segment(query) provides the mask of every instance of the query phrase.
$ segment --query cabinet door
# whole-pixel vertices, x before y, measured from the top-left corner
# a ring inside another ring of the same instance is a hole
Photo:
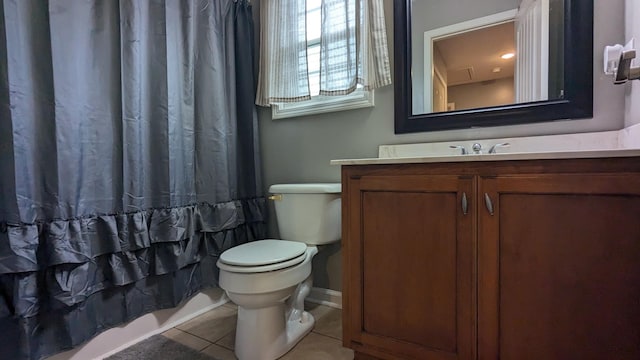
[[[495,360],[640,359],[640,174],[550,174],[548,175],[500,177],[479,180],[479,197],[490,199],[493,211],[491,216],[488,205],[479,210],[478,261],[479,280],[478,289],[478,347],[479,359]]]
[[[473,195],[475,180],[470,177],[462,179],[456,176],[403,176],[366,176],[348,180],[343,242],[346,297],[345,344],[358,352],[390,359],[471,359],[475,357],[475,324],[474,251],[475,205]]]

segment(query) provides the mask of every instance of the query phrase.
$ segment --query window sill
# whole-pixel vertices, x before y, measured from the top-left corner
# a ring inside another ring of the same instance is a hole
[[[364,91],[360,90],[348,95],[335,97],[329,96],[318,96],[306,101],[293,103],[281,103],[272,106],[272,119],[278,119],[289,118],[317,114],[333,112],[356,109],[374,106],[374,91]]]

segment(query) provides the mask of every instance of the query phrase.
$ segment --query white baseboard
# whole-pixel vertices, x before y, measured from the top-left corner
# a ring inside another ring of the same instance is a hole
[[[126,324],[107,330],[80,346],[68,351],[54,355],[46,360],[82,360],[91,359],[98,360],[112,355],[128,347],[146,339],[154,335],[159,334],[228,302],[228,298],[220,288],[204,290],[197,294],[185,303],[175,308],[160,310],[144,315]]]
[[[305,299],[306,301],[331,307],[335,308],[342,309],[342,293],[334,290],[321,288],[313,287],[308,297]]]

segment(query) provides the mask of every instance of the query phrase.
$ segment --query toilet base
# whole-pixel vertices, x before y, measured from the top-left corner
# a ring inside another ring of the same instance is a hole
[[[235,353],[239,360],[273,360],[282,356],[290,350],[306,335],[312,330],[315,320],[311,314],[304,311],[298,320],[285,320],[285,304],[281,303],[267,308],[255,309],[246,309],[238,307],[238,323],[236,331]]]
[[[313,328],[315,320],[312,315],[304,310],[304,300],[308,295],[312,287],[311,264],[311,259],[317,252],[317,248],[310,245],[307,249],[307,256],[301,264],[276,271],[261,273],[250,273],[232,272],[221,268],[220,275],[220,285],[226,292],[230,300],[237,304],[238,308],[235,345],[235,354],[239,360],[274,360],[280,357],[290,350]]]

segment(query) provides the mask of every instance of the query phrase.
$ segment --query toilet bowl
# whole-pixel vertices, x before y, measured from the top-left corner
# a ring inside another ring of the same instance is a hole
[[[287,240],[268,239],[247,243],[230,249],[222,253],[217,263],[220,270],[219,284],[233,302],[238,305],[235,352],[239,360],[271,360],[279,358],[291,349],[314,327],[314,317],[304,310],[304,300],[312,288],[312,258],[318,251],[318,245],[340,241],[340,184],[284,184],[271,186],[269,190],[273,195],[280,235]]]

